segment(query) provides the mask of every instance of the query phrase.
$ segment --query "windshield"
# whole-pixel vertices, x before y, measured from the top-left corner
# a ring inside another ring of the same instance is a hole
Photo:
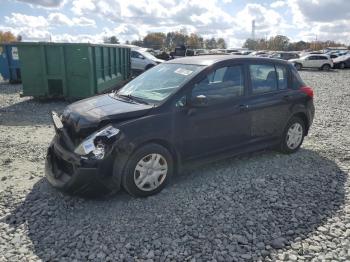
[[[151,60],[157,60],[157,58],[150,53],[146,51],[139,51],[142,55]]]
[[[199,65],[171,64],[164,63],[152,68],[142,74],[130,82],[118,91],[117,95],[126,96],[137,98],[149,102],[157,103],[162,101],[178,90],[182,85],[198,73],[203,67]]]
[[[281,57],[281,53],[275,53],[270,56],[273,58],[280,58]]]

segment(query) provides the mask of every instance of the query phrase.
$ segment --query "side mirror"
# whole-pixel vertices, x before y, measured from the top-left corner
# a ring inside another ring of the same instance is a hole
[[[196,108],[207,107],[208,105],[208,100],[206,96],[204,95],[199,95],[195,97],[194,96],[191,100],[191,102],[190,106]]]
[[[145,57],[141,55],[139,55],[138,58],[141,59],[145,59]]]

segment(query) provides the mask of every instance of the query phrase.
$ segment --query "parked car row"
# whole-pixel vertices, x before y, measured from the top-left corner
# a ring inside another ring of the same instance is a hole
[[[285,60],[287,60],[293,64],[297,70],[301,70],[303,68],[315,68],[328,71],[332,68],[337,68],[342,69],[350,67],[350,51],[345,50],[341,49],[342,50],[328,50],[324,51],[322,50],[318,51],[306,52],[282,51],[273,52],[271,51],[264,51],[264,50],[252,52],[250,55],[260,57],[267,57]]]
[[[286,51],[271,51],[261,50],[252,52],[251,50],[243,49],[214,49],[210,50],[204,49],[189,49],[184,46],[180,46],[170,53],[170,59],[180,58],[181,57],[213,54],[232,55],[247,55],[259,57],[266,57],[290,61],[298,71],[304,68],[315,68],[328,71],[332,68],[338,68],[343,69],[350,66],[350,55],[345,54],[348,52],[343,50],[339,51],[329,51],[325,52],[321,51],[306,52]],[[133,48],[131,52],[131,68],[135,71],[145,71],[158,64],[165,61],[157,58],[142,48]]]
[[[271,58],[275,58],[285,60],[295,59],[300,58],[299,54],[296,52],[276,52],[269,56]]]

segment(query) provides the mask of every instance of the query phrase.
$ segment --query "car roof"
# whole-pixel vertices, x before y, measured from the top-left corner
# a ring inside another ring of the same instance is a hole
[[[276,51],[273,53],[278,53],[291,54],[295,54],[295,51]]]
[[[167,63],[180,64],[201,65],[208,66],[219,62],[232,60],[233,61],[242,61],[259,62],[257,63],[266,62],[270,62],[282,64],[288,64],[288,62],[278,59],[268,58],[264,57],[260,57],[241,55],[203,55],[199,56],[189,56],[181,58],[178,58],[164,62]]]
[[[329,55],[325,54],[308,54],[305,56],[320,56],[329,57]]]

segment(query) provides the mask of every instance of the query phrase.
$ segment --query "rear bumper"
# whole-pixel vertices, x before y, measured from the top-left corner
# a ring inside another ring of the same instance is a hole
[[[306,135],[308,135],[310,129],[313,123],[314,118],[315,114],[315,109],[313,101],[313,99],[310,99],[307,104],[307,109],[306,113],[308,122],[307,124],[308,124],[307,126]]]
[[[58,135],[56,135],[48,149],[45,164],[45,173],[47,179],[51,185],[60,190],[71,194],[87,196],[107,195],[116,192],[120,189],[120,176],[113,173],[113,160],[111,156],[107,157],[103,160],[98,161],[94,160],[85,159],[76,154],[69,151],[63,147],[60,143]]]
[[[309,110],[309,125],[311,126],[313,122],[315,114],[315,109],[313,101],[314,100],[310,101]]]

